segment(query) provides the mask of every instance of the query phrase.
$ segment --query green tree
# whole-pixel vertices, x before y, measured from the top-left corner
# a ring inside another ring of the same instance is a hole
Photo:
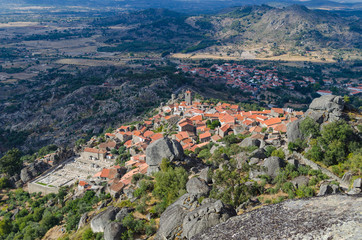
[[[310,136],[315,137],[319,135],[319,124],[317,123],[312,119],[308,117],[301,121],[300,126],[301,133],[305,136],[303,137],[308,137]]]
[[[13,149],[8,151],[0,160],[0,170],[2,173],[6,173],[10,175],[10,176],[20,171],[22,166],[21,156],[21,152],[17,149],[15,148]]]
[[[154,195],[160,199],[164,200],[168,205],[175,201],[180,196],[185,193],[186,183],[188,179],[188,175],[185,169],[181,167],[174,168],[171,164],[167,159],[163,159],[161,165],[161,171],[155,174],[155,180],[156,180],[153,192]]]
[[[12,228],[11,222],[7,219],[3,219],[5,220],[0,221],[0,236],[5,236],[11,232]]]

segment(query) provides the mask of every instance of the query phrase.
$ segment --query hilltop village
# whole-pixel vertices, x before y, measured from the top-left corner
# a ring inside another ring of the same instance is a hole
[[[61,186],[68,186],[77,183],[79,191],[90,190],[105,190],[115,197],[119,196],[123,189],[127,187],[135,174],[146,174],[151,172],[146,161],[146,150],[149,145],[162,138],[167,137],[178,141],[186,154],[190,154],[212,142],[216,144],[222,144],[221,139],[229,135],[238,134],[263,141],[267,144],[271,144],[277,147],[282,146],[286,141],[287,124],[296,120],[302,116],[304,112],[299,112],[289,109],[273,108],[269,110],[244,112],[237,104],[221,103],[214,104],[198,100],[193,101],[193,93],[187,89],[184,94],[184,99],[178,100],[174,94],[169,103],[159,108],[157,114],[142,122],[132,125],[124,125],[112,132],[105,134],[103,141],[93,138],[83,146],[79,157],[73,158],[58,166],[53,170],[36,179],[28,184],[30,193],[41,191],[46,193],[57,192]],[[116,165],[116,157],[121,154],[126,155],[124,164]],[[104,185],[106,181],[106,190]]]
[[[184,64],[178,66],[178,69],[186,73],[196,74],[214,81],[220,81],[233,88],[238,88],[243,91],[252,93],[254,98],[260,91],[264,91],[270,89],[274,89],[278,87],[284,87],[290,90],[294,90],[296,86],[303,87],[307,87],[316,83],[316,80],[311,77],[303,76],[301,80],[294,80],[279,76],[276,68],[274,67],[270,69],[264,70],[257,69],[256,67],[249,68],[243,65],[225,63],[221,65],[215,64],[208,68],[204,67],[196,67]],[[318,90],[316,94],[323,95],[332,95],[332,91],[328,90],[332,86],[345,89],[349,92],[349,95],[358,95],[362,93],[362,84],[358,81],[354,82],[352,81],[347,83],[331,79],[323,79],[323,83],[325,90]]]

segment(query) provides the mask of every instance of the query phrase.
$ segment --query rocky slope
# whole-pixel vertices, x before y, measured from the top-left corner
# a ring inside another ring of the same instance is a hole
[[[362,200],[361,196],[354,197],[343,195],[332,195],[325,197],[319,197],[292,201],[288,201],[278,204],[266,206],[242,215],[230,218],[228,221],[211,228],[193,237],[194,240],[203,239],[281,239],[359,239],[362,234],[362,224],[361,226],[362,217],[361,213],[362,209]]]

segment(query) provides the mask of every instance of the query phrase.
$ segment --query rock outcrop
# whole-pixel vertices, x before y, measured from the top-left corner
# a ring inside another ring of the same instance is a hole
[[[183,238],[189,239],[196,234],[206,229],[224,221],[231,217],[236,215],[235,210],[231,207],[224,204],[222,202],[207,198],[202,201],[201,206],[198,200],[198,195],[187,193],[182,196],[174,203],[167,208],[162,214],[160,220],[160,226],[156,235],[156,239],[168,240],[182,237]]]
[[[210,190],[209,186],[207,185],[205,181],[200,179],[196,177],[193,177],[187,182],[186,187],[187,192],[191,194],[200,195],[207,195]]]
[[[322,96],[313,100],[308,109],[302,118],[288,124],[287,129],[287,136],[289,142],[294,142],[298,139],[303,139],[303,135],[300,131],[300,122],[307,117],[308,117],[320,124],[327,122],[331,122],[339,120],[343,118],[343,111],[345,108],[345,103],[342,97],[333,95],[325,95],[327,96]]]
[[[246,138],[240,143],[241,148],[242,147],[254,147],[252,146],[260,147],[261,143],[261,141],[257,139],[254,139],[250,137]]]
[[[279,173],[279,170],[283,167],[285,166],[285,162],[281,159],[279,157],[273,156],[266,159],[265,160],[263,164],[263,166],[267,169],[266,174],[272,177],[276,177]]]
[[[307,199],[286,201],[278,204],[269,205],[247,213],[231,218],[225,222],[208,229],[201,233],[196,235],[192,239],[197,240],[212,239],[225,240],[236,239],[240,240],[259,239],[354,239],[360,239],[361,233],[361,222],[362,200],[361,196],[356,197],[341,195],[331,195],[326,197],[318,197]]]
[[[23,183],[26,183],[32,179],[39,175],[45,171],[51,166],[42,161],[37,161],[33,163],[32,163],[26,167],[21,170],[20,177]]]
[[[320,188],[319,192],[317,196],[323,196],[331,194],[335,194],[339,192],[340,192],[339,187],[337,185],[328,183],[325,183],[321,185]]]
[[[122,238],[122,234],[127,231],[127,228],[126,228],[121,224],[117,222],[111,222],[107,224],[104,230],[104,240],[118,240]]]
[[[184,218],[183,222],[182,229],[183,236],[190,239],[195,235],[205,230],[210,227],[214,226],[220,223],[224,222],[231,217],[237,215],[234,209],[230,207],[225,205],[219,200],[217,201],[205,204],[188,213]]]
[[[183,160],[184,156],[184,152],[183,149],[181,145],[178,141],[164,137],[152,143],[147,147],[146,152],[146,163],[149,165],[148,170],[148,174],[151,174],[153,172],[157,172],[161,163],[164,158],[171,160],[169,161]]]
[[[112,206],[95,216],[91,221],[91,228],[94,233],[100,232],[104,232],[106,225],[112,221],[114,221],[116,217],[116,216],[120,209],[118,207],[114,207]]]

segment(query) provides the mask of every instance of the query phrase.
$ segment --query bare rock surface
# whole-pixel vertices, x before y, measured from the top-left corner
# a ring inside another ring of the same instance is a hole
[[[362,196],[332,195],[324,197],[316,197],[308,199],[294,200],[287,201],[277,204],[266,206],[250,212],[229,219],[225,222],[217,225],[191,238],[195,240],[211,239],[226,240],[261,239],[361,239],[362,234]]]
[[[184,157],[184,153],[183,149],[181,145],[178,141],[165,137],[164,137],[152,143],[147,147],[146,152],[146,161],[149,166],[148,173],[156,172],[161,163],[163,158],[169,159],[171,161],[182,160]]]

